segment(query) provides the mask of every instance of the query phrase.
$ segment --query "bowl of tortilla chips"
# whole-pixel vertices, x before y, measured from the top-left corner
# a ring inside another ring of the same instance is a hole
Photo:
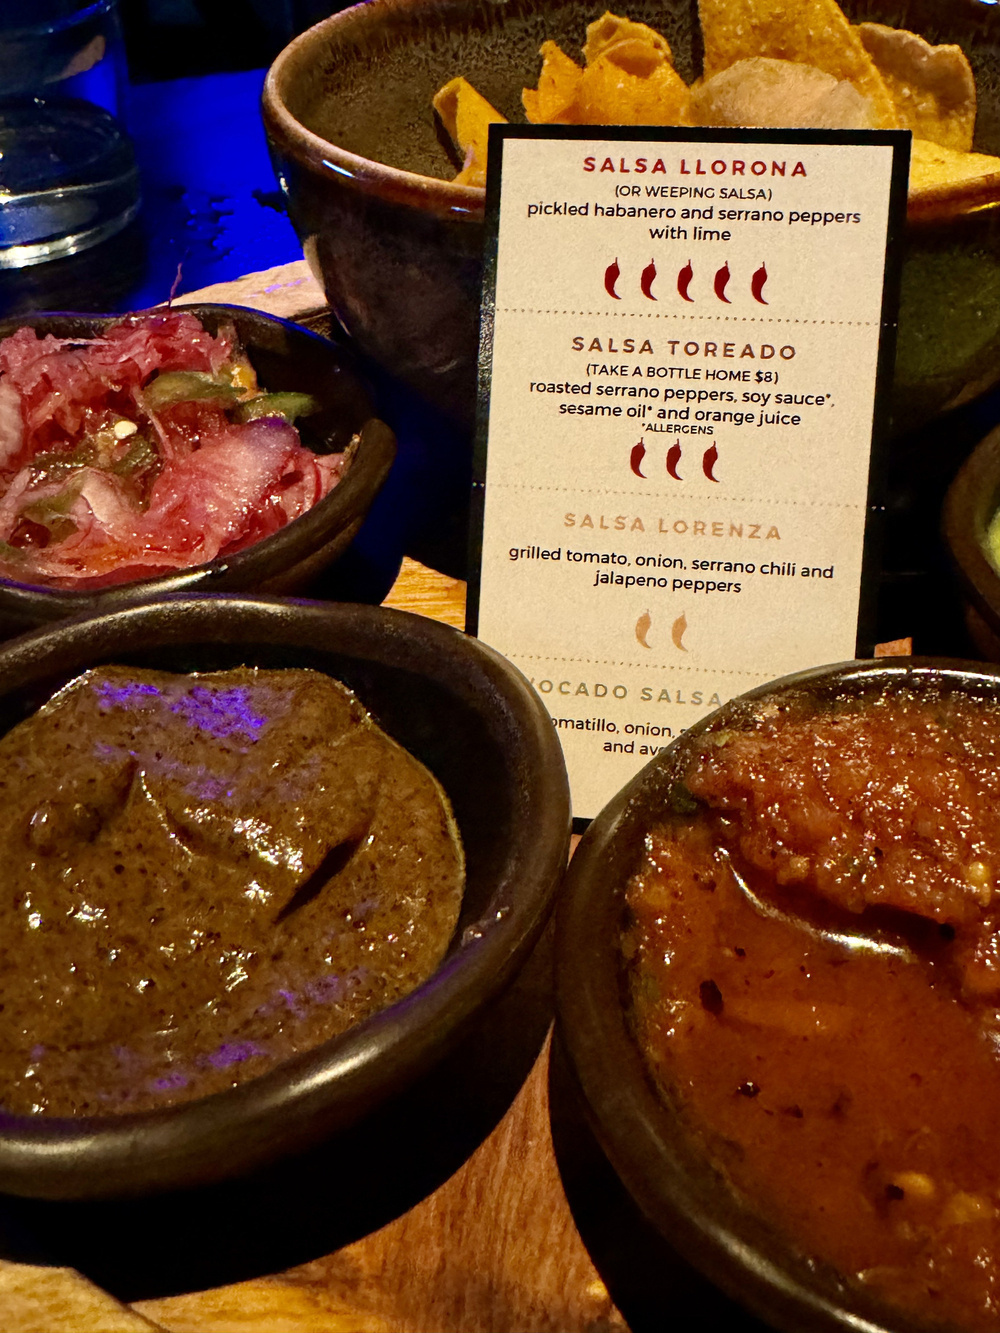
[[[371,0],[323,21],[293,41],[274,62],[264,86],[263,115],[275,164],[305,251],[338,319],[363,350],[461,421],[471,421],[474,405],[487,131],[492,120],[577,123],[799,126],[910,129],[914,137],[894,405],[897,434],[1000,382],[1000,12],[987,0],[630,0],[625,14],[601,14],[599,3],[568,0]]]

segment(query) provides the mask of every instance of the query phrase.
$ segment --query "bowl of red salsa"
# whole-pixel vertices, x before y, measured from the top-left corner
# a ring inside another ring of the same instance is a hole
[[[916,659],[820,668],[756,689],[697,724],[643,770],[595,819],[572,860],[557,927],[557,1003],[560,1034],[598,1139],[623,1183],[665,1240],[715,1283],[778,1329],[995,1330],[1000,1284],[1000,670],[989,666]]]
[[[0,322],[0,633],[10,634],[71,615],[109,611],[165,593],[252,591],[287,593],[300,590],[345,551],[388,473],[396,448],[391,430],[376,418],[365,386],[342,350],[298,325],[252,310],[214,304],[119,315],[40,314]]]

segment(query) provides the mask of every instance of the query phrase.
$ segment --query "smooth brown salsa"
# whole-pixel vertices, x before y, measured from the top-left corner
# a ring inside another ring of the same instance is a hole
[[[0,740],[0,855],[5,887],[0,899],[0,1107],[12,1113],[106,1114],[158,1107],[214,1092],[264,1072],[289,1055],[315,1046],[405,995],[432,973],[447,949],[458,915],[465,880],[462,848],[447,801],[432,774],[377,727],[351,692],[324,675],[306,670],[238,671],[188,676],[108,666],[84,674]]]
[[[964,1328],[996,1331],[1000,1317],[1000,769],[1000,711],[978,700],[897,692],[866,700],[848,699],[820,709],[804,700],[766,708],[736,729],[708,733],[671,801],[675,813],[647,837],[644,863],[627,887],[628,923],[624,936],[634,1028],[657,1084],[681,1110],[731,1184],[803,1249],[902,1308]]]

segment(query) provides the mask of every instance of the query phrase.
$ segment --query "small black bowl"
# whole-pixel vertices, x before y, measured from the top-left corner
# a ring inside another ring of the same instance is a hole
[[[987,554],[987,535],[991,521],[1000,506],[1000,431],[999,427],[990,432],[976,447],[960,470],[948,491],[943,510],[943,533],[948,552],[965,600],[965,616],[967,627],[976,645],[988,660],[1000,661],[1000,575]]]
[[[325,1043],[236,1088],[160,1111],[94,1118],[0,1116],[0,1191],[35,1198],[73,1199],[121,1197],[211,1183],[307,1147],[361,1119],[441,1058],[512,979],[542,932],[567,860],[570,825],[568,782],[558,738],[540,701],[516,668],[481,642],[424,617],[382,608],[249,598],[172,596],[159,601],[35,632],[0,647],[0,732],[30,714],[62,684],[94,665],[120,663],[177,671],[219,670],[236,666],[310,667],[348,684],[385,730],[435,774],[451,801],[466,853],[467,880],[459,921],[447,955],[434,975],[401,1001]]]
[[[309,422],[317,452],[341,452],[358,432],[358,447],[340,483],[310,510],[277,532],[237,553],[192,567],[95,590],[55,589],[0,578],[0,636],[6,637],[74,615],[105,613],[173,592],[260,592],[282,594],[299,591],[346,550],[388,474],[395,456],[395,437],[389,428],[375,417],[367,389],[342,348],[294,323],[248,308],[209,304],[185,306],[213,335],[221,325],[232,323],[264,389],[309,392],[321,405]],[[0,340],[24,326],[58,337],[95,337],[126,317],[119,315],[49,313],[20,316],[0,322]]]
[[[924,1323],[878,1301],[796,1246],[795,1237],[777,1230],[724,1183],[720,1171],[656,1090],[627,1022],[625,981],[620,952],[625,885],[641,864],[645,833],[663,819],[670,795],[705,731],[722,729],[759,704],[808,693],[820,703],[848,696],[863,697],[890,687],[949,687],[972,698],[1000,699],[1000,668],[938,659],[885,659],[874,662],[850,662],[799,673],[750,691],[695,725],[651,762],[605,808],[588,829],[571,862],[557,918],[557,1025],[576,1090],[600,1145],[626,1189],[661,1237],[729,1296],[784,1333],[931,1333],[942,1325]]]

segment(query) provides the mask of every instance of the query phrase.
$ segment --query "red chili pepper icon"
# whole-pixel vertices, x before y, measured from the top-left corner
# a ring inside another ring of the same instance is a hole
[[[704,453],[702,466],[706,478],[713,482],[718,482],[718,479],[714,477],[713,472],[714,466],[718,459],[718,451],[716,445],[714,444]]]
[[[693,269],[690,260],[687,265],[679,271],[677,282],[677,288],[680,296],[686,301],[693,302],[693,298],[688,294],[689,286],[693,278]]]
[[[604,278],[604,284],[606,292],[614,299],[621,299],[615,290],[615,286],[620,275],[620,270],[617,259],[606,270]]]
[[[646,451],[645,444],[641,441],[632,448],[630,456],[630,467],[633,474],[645,480],[644,474],[640,471],[640,466],[644,458]]]
[[[681,457],[682,450],[680,443],[675,443],[668,452],[666,460],[666,468],[669,475],[676,480],[683,481],[676,470],[677,465]]]
[[[728,304],[731,303],[725,294],[726,288],[730,279],[730,271],[727,262],[723,267],[719,269],[715,276],[714,283],[714,288],[716,296],[722,301]]]
[[[766,267],[762,262],[761,267],[754,273],[751,282],[751,288],[752,294],[755,300],[762,304],[768,304],[763,295],[763,288],[768,278]]]
[[[650,264],[642,271],[640,283],[642,294],[649,299],[654,301],[657,299],[652,293],[651,288],[657,274],[655,262],[651,260]]]

